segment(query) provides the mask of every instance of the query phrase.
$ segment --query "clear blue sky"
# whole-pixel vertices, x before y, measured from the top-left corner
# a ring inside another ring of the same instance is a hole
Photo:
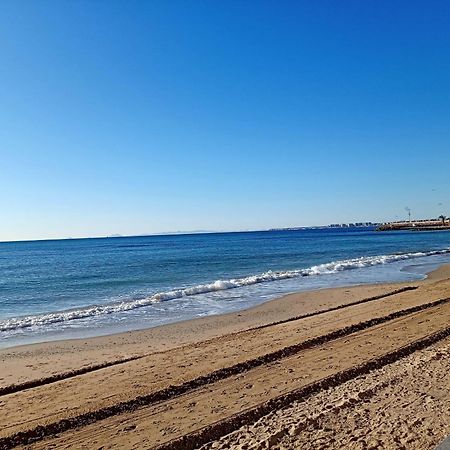
[[[4,1],[0,2],[0,240],[147,233],[174,230],[229,230],[322,224],[364,220],[386,220],[406,217],[405,206],[411,207],[413,217],[450,215],[450,1],[195,1]]]

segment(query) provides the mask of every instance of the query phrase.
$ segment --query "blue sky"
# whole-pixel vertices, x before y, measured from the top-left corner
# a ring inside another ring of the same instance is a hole
[[[135,234],[175,230],[233,230],[321,224],[366,220],[380,221],[406,217],[405,206],[411,207],[413,218],[450,214],[450,3],[446,1],[138,1],[5,1],[0,2],[0,240]]]

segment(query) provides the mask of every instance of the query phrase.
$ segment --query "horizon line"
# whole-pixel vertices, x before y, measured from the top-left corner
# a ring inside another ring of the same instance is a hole
[[[356,226],[354,222],[349,222],[347,223],[320,225],[302,226],[275,227],[263,229],[225,230],[201,230],[179,231],[157,232],[153,233],[137,234],[124,235],[118,234],[95,236],[67,237],[28,239],[4,240],[0,240],[0,244],[7,243],[38,242],[55,241],[76,240],[99,239],[137,238],[140,237],[157,237],[168,236],[206,234],[250,233],[255,232],[286,231],[292,231],[306,229],[331,228],[347,228],[340,225],[347,225],[352,224],[355,228],[368,227],[371,225],[361,226]],[[364,222],[355,222],[357,223],[378,224],[381,222],[375,222],[368,221]],[[332,225],[338,225],[333,227]]]

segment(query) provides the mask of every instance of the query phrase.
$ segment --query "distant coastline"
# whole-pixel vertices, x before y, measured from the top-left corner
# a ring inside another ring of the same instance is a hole
[[[219,234],[247,233],[262,232],[285,231],[294,231],[336,228],[375,228],[382,224],[379,222],[358,222],[356,223],[349,223],[322,225],[310,226],[281,227],[279,228],[261,229],[233,230],[203,230],[181,231],[175,231],[135,234],[130,235],[117,233],[105,235],[93,236],[67,237],[35,239],[11,240],[4,241],[0,240],[0,244],[6,243],[31,242],[59,241],[74,240],[103,239],[138,238],[165,236],[190,235]]]

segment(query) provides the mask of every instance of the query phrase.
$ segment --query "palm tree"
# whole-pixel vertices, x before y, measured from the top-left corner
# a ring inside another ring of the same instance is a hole
[[[446,217],[445,215],[440,215],[438,218],[442,220],[442,224],[444,227],[445,223]]]

